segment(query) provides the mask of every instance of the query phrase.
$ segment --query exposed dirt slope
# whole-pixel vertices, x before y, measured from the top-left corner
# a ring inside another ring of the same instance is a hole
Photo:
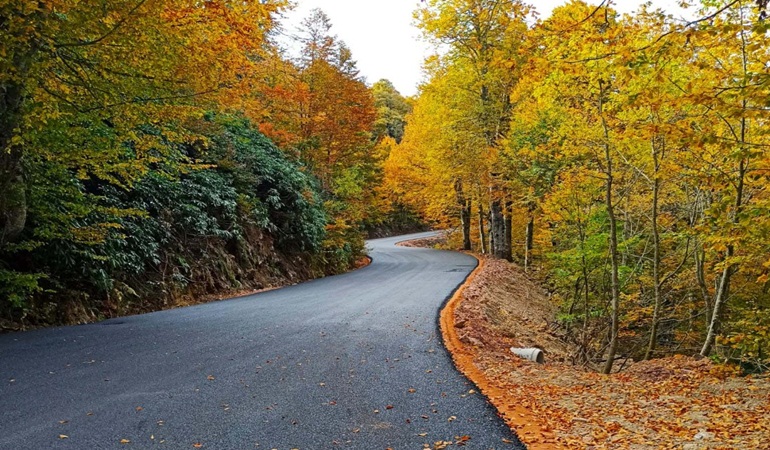
[[[605,376],[569,364],[570,348],[560,340],[554,319],[556,310],[545,292],[516,266],[500,260],[485,260],[481,267],[444,312],[445,328],[452,327],[445,337],[460,369],[480,387],[530,449],[568,448],[573,449],[770,449],[770,379],[755,377],[739,377],[727,367],[714,365],[709,361],[677,356],[632,364],[621,373]],[[510,353],[510,346],[542,348],[546,355],[546,363],[541,365],[519,359]]]

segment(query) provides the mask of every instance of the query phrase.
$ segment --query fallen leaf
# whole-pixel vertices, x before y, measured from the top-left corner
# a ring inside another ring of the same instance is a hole
[[[200,448],[204,445],[201,443],[194,443],[193,446],[195,448]]]
[[[386,409],[389,410],[393,409],[395,407],[392,405],[386,405]]]
[[[69,437],[69,436],[62,434],[60,434],[59,437],[59,439],[68,439]]]
[[[416,389],[412,388],[408,389],[408,392],[411,393],[415,393],[416,391]]]
[[[456,416],[451,416],[448,418],[448,422],[452,422],[452,421],[456,420]]]
[[[142,411],[143,409],[143,407],[142,406],[138,406],[134,409],[137,411]]]
[[[207,378],[209,380],[215,380],[215,377],[212,375],[208,375]]]
[[[118,442],[120,442],[120,444],[127,444],[131,442],[130,440],[126,439],[122,439]]]

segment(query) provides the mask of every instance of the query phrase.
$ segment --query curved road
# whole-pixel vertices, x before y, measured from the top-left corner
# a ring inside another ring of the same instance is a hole
[[[126,449],[130,448],[209,449],[422,449],[424,445],[469,436],[465,449],[524,448],[487,403],[454,368],[437,331],[437,313],[442,303],[477,264],[473,258],[460,253],[397,247],[394,242],[426,234],[369,241],[373,264],[358,271],[246,297],[203,305],[105,321],[97,324],[49,329],[0,336],[0,449]]]

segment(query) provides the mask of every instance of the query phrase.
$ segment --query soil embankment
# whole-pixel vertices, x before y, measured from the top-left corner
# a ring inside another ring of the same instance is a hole
[[[714,364],[708,360],[677,356],[629,364],[622,372],[606,376],[571,363],[573,349],[560,339],[560,328],[556,321],[557,309],[545,291],[516,266],[504,261],[482,259],[482,263],[442,312],[442,326],[445,339],[459,369],[477,384],[527,446],[532,449],[631,449],[646,450],[673,448],[693,450],[765,448],[770,439],[770,381],[765,377],[739,377],[728,367]],[[538,364],[517,358],[509,351],[512,346],[541,348],[545,353],[546,364]],[[429,242],[409,242],[408,246],[435,246],[438,242],[434,239]]]

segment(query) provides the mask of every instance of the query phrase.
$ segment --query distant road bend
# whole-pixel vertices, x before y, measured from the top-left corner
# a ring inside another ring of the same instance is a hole
[[[373,264],[357,271],[237,299],[105,321],[97,324],[49,329],[0,336],[0,446],[1,450],[166,448],[173,449],[421,449],[424,445],[469,436],[464,449],[524,449],[488,404],[455,369],[437,334],[437,314],[441,304],[477,265],[472,257],[456,252],[397,247],[396,242],[430,235],[421,234],[369,241]]]

